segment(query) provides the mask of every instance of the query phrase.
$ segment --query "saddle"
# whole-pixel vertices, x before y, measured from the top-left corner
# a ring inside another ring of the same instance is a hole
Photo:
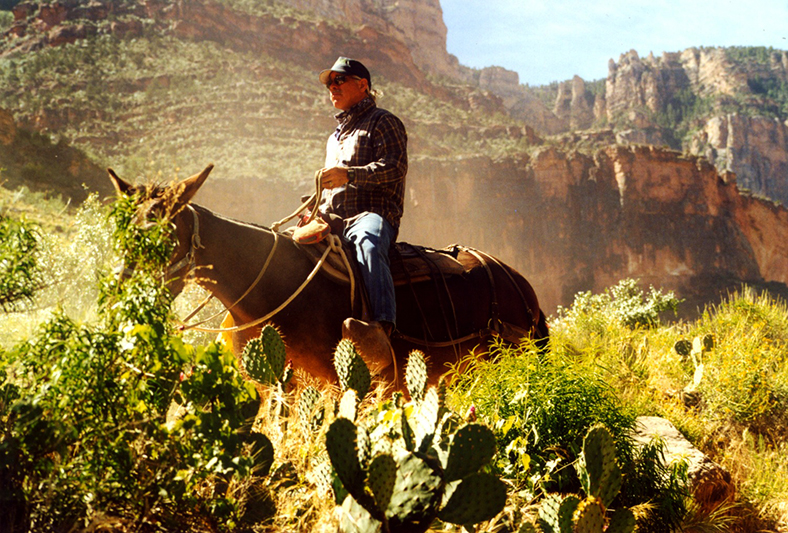
[[[391,273],[394,281],[394,285],[398,286],[430,280],[439,275],[445,276],[462,275],[473,265],[465,265],[460,259],[460,248],[457,244],[441,249],[434,249],[422,246],[418,246],[403,242],[399,242],[392,245],[389,251]],[[346,264],[338,252],[330,251],[323,265],[323,272],[335,281],[342,283],[351,283]],[[300,247],[315,264],[320,260],[329,244],[325,240],[321,242]],[[346,255],[355,269],[355,256],[345,243]]]
[[[480,266],[487,272],[491,297],[490,318],[487,325],[462,337],[439,341],[409,337],[401,332],[397,332],[398,337],[427,346],[444,347],[455,347],[465,341],[479,338],[489,334],[495,334],[511,342],[518,342],[522,337],[529,336],[532,332],[501,320],[499,316],[495,282],[490,265],[495,264],[503,268],[496,259],[469,248],[455,244],[442,249],[435,249],[397,241],[389,249],[390,267],[395,287],[429,281],[443,281],[452,276],[461,276]],[[349,244],[342,243],[342,254],[338,253],[326,240],[315,244],[303,245],[296,243],[312,261],[315,265],[327,254],[321,270],[336,283],[351,284],[346,264],[342,256],[346,256],[355,280],[360,280],[357,270],[357,262]],[[356,291],[361,293],[362,316],[368,304],[363,283],[355,282]],[[503,269],[520,295],[525,306],[530,309],[524,296],[509,273]],[[444,320],[449,320],[449,316],[444,309]],[[534,316],[534,325],[539,317]]]

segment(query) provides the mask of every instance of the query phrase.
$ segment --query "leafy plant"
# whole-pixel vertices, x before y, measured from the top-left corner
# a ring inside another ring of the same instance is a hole
[[[242,518],[243,490],[254,476],[265,475],[273,459],[272,445],[264,435],[251,430],[250,417],[259,402],[253,386],[242,381],[233,356],[215,344],[199,348],[190,347],[172,334],[169,323],[170,296],[158,274],[171,249],[168,226],[155,220],[144,226],[132,223],[134,203],[130,200],[118,202],[112,212],[122,253],[137,260],[132,278],[122,283],[112,279],[102,286],[99,323],[83,326],[60,314],[42,326],[38,335],[3,356],[0,373],[0,484],[7,504],[0,514],[14,529],[57,530],[89,528],[109,519],[135,527],[172,528],[176,524],[212,522],[217,529],[232,529]],[[167,416],[174,403],[178,416]]]
[[[675,311],[680,302],[671,291],[663,294],[662,289],[649,288],[648,294],[644,294],[637,280],[626,279],[596,295],[589,291],[577,294],[572,305],[568,308],[558,307],[557,322],[565,322],[600,332],[604,331],[608,324],[614,322],[630,328],[645,327],[654,327],[660,323],[660,314],[669,311]]]
[[[39,240],[36,227],[30,223],[0,215],[0,308],[6,310],[23,301],[30,301],[37,290],[41,288],[42,280],[42,273],[36,259]]]

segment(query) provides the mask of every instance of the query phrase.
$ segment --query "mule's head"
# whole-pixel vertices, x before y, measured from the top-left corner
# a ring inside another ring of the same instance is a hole
[[[135,210],[132,223],[144,227],[151,224],[156,220],[162,220],[172,225],[176,241],[166,274],[169,290],[176,295],[182,290],[187,276],[193,266],[191,259],[194,252],[196,228],[194,215],[187,206],[207,178],[213,168],[212,163],[198,174],[166,186],[135,186],[121,179],[112,169],[108,169],[109,176],[119,196],[135,197]],[[126,271],[133,269],[135,265],[127,265]]]

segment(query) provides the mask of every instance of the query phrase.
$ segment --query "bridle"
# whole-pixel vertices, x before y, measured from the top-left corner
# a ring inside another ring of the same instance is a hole
[[[201,242],[199,231],[199,218],[195,209],[188,203],[185,207],[190,210],[193,216],[193,228],[189,249],[183,258],[175,264],[170,265],[167,271],[167,276],[169,277],[185,267],[189,267],[187,270],[188,274],[192,274],[196,266],[195,255],[197,250],[204,247]]]
[[[274,242],[264,264],[257,277],[247,289],[233,304],[194,324],[185,324],[207,305],[210,300],[214,298],[214,294],[210,294],[185,318],[180,321],[179,330],[193,329],[200,331],[214,332],[217,328],[204,328],[198,327],[219,316],[228,312],[241,302],[252,290],[259,283],[271,262],[279,241],[279,232],[273,232]],[[199,248],[203,248],[199,233],[199,218],[196,210],[191,204],[185,205],[192,213],[194,222],[189,250],[181,260],[169,267],[168,276],[173,274],[188,265],[188,275],[192,275],[196,267],[195,253]],[[255,323],[250,323],[242,327],[232,328],[236,330],[252,327]],[[229,328],[219,328],[224,331]]]
[[[185,318],[180,321],[179,331],[190,329],[203,332],[218,333],[240,331],[253,327],[269,320],[295,299],[315,277],[325,262],[330,252],[335,251],[343,257],[349,271],[351,271],[343,252],[341,241],[338,236],[330,235],[328,239],[328,245],[313,269],[297,290],[284,302],[275,309],[266,315],[247,323],[227,328],[206,328],[201,326],[211,320],[230,311],[246,297],[261,280],[268,268],[274,256],[279,240],[280,235],[278,231],[272,230],[274,242],[264,264],[257,277],[240,297],[233,304],[218,312],[196,323],[186,324],[188,320],[192,319],[215,296],[211,294],[207,297]],[[189,249],[183,258],[168,268],[167,275],[170,276],[188,266],[188,275],[192,275],[197,266],[195,256],[198,249],[203,248],[199,232],[199,215],[192,205],[188,204],[186,206],[192,213],[194,221]],[[354,284],[351,277],[351,308],[353,304],[354,292],[352,288]]]

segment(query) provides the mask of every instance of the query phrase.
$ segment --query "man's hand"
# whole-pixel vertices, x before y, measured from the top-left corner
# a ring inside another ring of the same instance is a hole
[[[322,175],[322,179],[321,181],[323,189],[331,189],[342,186],[348,183],[348,169],[343,167],[334,167],[330,168],[325,168],[321,170]]]

